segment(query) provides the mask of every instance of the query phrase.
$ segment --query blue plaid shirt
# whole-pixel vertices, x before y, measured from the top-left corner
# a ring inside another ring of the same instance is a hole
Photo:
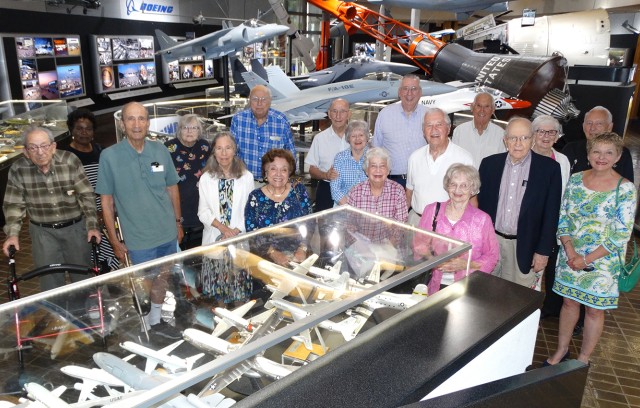
[[[267,120],[259,127],[253,113],[249,108],[234,115],[232,119],[230,130],[235,137],[238,148],[237,154],[244,162],[249,170],[253,175],[255,180],[262,177],[262,169],[261,162],[262,156],[270,150],[276,148],[281,148],[290,150],[297,162],[297,158],[290,125],[284,114],[273,109],[269,109]]]
[[[359,161],[355,161],[351,153],[351,147],[338,153],[335,157],[333,167],[340,175],[335,179],[330,181],[331,194],[336,206],[342,198],[347,195],[353,186],[367,180],[367,177],[363,169],[364,159],[368,149],[366,146]]]

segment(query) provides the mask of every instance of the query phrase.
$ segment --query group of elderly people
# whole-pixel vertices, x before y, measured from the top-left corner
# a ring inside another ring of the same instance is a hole
[[[498,143],[490,119],[493,109],[486,94],[480,94],[472,106],[474,120],[468,133],[456,132],[455,138],[462,146],[467,138],[479,138],[470,145],[486,142],[492,146],[482,158],[449,140],[450,122],[444,112],[415,104],[415,79],[409,76],[399,92],[407,123],[397,122],[396,140],[416,132],[403,133],[403,126],[415,127],[415,113],[404,109],[411,106],[424,115],[418,118],[427,146],[405,153],[424,174],[391,174],[393,168],[411,172],[412,166],[394,164],[384,142],[385,134],[371,148],[368,122],[350,119],[348,102],[337,99],[328,110],[333,126],[315,137],[327,147],[314,151],[315,139],[309,161],[311,175],[323,184],[319,190],[330,194],[334,206],[346,204],[401,222],[408,222],[410,196],[437,197],[412,211],[419,217],[418,227],[470,243],[473,248],[470,269],[493,274],[539,290],[544,270],[548,297],[559,294],[562,298],[558,351],[544,363],[553,365],[568,357],[569,340],[580,315],[580,305],[586,306],[584,338],[578,359],[587,363],[603,330],[604,310],[617,307],[618,293],[617,281],[621,268],[618,253],[624,254],[631,233],[636,202],[636,190],[624,160],[622,138],[612,131],[611,115],[605,108],[597,107],[586,114],[583,126],[587,140],[585,151],[568,149],[570,158],[552,148],[562,134],[561,124],[552,116],[539,116],[532,122],[523,118],[512,118]],[[203,245],[312,213],[312,203],[304,186],[291,178],[297,166],[288,134],[275,136],[286,119],[269,107],[271,97],[265,87],[252,90],[251,107],[232,123],[232,132],[218,133],[210,146],[199,139],[202,129],[198,118],[192,115],[181,117],[178,138],[167,143],[182,181],[179,185],[185,226],[197,230],[201,222]],[[246,299],[252,290],[250,276],[241,271],[229,278],[230,261],[228,254],[218,254],[205,261],[203,268],[203,291],[226,302]],[[309,254],[308,241],[297,236],[287,245],[274,246],[270,238],[257,242],[256,250],[263,256],[283,266],[304,260]],[[463,256],[440,264],[428,283],[429,295],[466,275],[467,261]],[[413,246],[415,256],[431,256],[433,249],[416,240]],[[252,145],[245,139],[256,130],[269,149],[254,140]],[[424,184],[447,194],[418,191]],[[321,150],[333,150],[328,160]],[[198,194],[197,206],[191,201]]]

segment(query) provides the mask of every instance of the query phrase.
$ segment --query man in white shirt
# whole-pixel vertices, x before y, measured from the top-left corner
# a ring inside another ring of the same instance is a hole
[[[305,158],[305,164],[309,165],[309,173],[312,178],[319,180],[316,195],[314,212],[321,211],[333,207],[333,200],[331,194],[329,181],[338,178],[338,173],[332,166],[337,153],[350,147],[349,143],[345,140],[345,131],[351,115],[349,103],[343,99],[340,98],[333,100],[328,110],[328,116],[331,121],[331,126],[316,135],[313,140],[309,151]]]
[[[470,153],[464,149],[449,141],[449,134],[451,127],[450,117],[442,110],[438,108],[426,108],[423,124],[423,133],[428,145],[418,149],[409,157],[406,188],[407,202],[411,204],[412,209],[409,214],[409,224],[417,226],[425,206],[434,202],[443,202],[449,199],[448,194],[443,185],[444,176],[448,168],[455,163],[460,163],[473,166],[473,159]]]
[[[471,110],[473,114],[473,120],[458,126],[454,129],[452,141],[459,146],[471,153],[474,161],[473,165],[478,169],[483,158],[495,154],[505,152],[506,150],[503,139],[505,130],[490,121],[495,111],[494,101],[492,95],[485,92],[477,94],[471,106]]]

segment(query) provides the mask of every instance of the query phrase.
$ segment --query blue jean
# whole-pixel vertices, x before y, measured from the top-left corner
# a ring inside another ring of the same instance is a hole
[[[152,248],[137,250],[133,250],[129,249],[128,251],[132,264],[138,264],[165,256],[177,253],[177,241],[178,240],[174,239],[166,243]]]

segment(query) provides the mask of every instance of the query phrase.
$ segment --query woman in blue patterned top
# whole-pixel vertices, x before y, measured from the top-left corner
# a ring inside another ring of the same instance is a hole
[[[184,238],[180,244],[183,249],[193,248],[201,245],[203,225],[199,220],[197,215],[199,199],[198,183],[210,154],[210,147],[208,142],[201,138],[203,131],[202,124],[198,115],[188,114],[180,117],[178,125],[177,137],[166,142],[165,143],[170,153],[180,179],[178,184],[180,196],[180,202],[183,220],[182,224],[184,232]]]
[[[262,172],[267,185],[252,191],[245,208],[245,223],[247,232],[285,222],[311,213],[311,202],[304,186],[300,183],[291,183],[290,178],[295,172],[295,161],[292,154],[288,150],[280,149],[272,149],[262,157]],[[312,228],[308,227],[306,236],[302,237],[299,233],[284,236],[276,241],[278,245],[273,245],[273,237],[263,235],[256,237],[253,243],[258,254],[264,256],[281,265],[288,266],[290,261],[300,262],[307,257],[307,244]]]
[[[545,361],[544,365],[553,365],[569,357],[569,346],[574,328],[579,317],[581,304],[586,306],[586,311],[582,345],[577,359],[587,364],[604,327],[605,310],[617,308],[619,294],[618,279],[621,269],[620,258],[624,259],[627,243],[631,235],[637,198],[634,184],[617,173],[613,167],[622,155],[622,138],[614,133],[604,133],[586,142],[590,169],[574,175],[570,178],[563,197],[557,234],[561,243],[553,291],[564,297],[559,324],[558,347],[554,355]]]
[[[369,127],[367,122],[360,120],[355,120],[350,122],[346,129],[345,134],[346,141],[350,144],[350,149],[345,150],[340,152],[335,156],[333,168],[338,172],[338,177],[330,182],[331,195],[334,201],[335,205],[342,205],[347,203],[347,195],[350,189],[357,184],[367,180],[363,167],[365,155],[370,137]]]

